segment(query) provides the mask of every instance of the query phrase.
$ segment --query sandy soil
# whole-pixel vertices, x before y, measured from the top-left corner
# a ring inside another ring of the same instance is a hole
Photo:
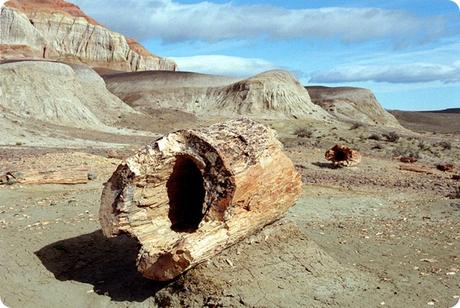
[[[304,194],[283,219],[169,283],[156,283],[142,278],[135,269],[137,243],[128,238],[105,239],[101,234],[97,218],[102,185],[121,160],[114,157],[126,156],[139,145],[134,142],[116,155],[106,149],[88,148],[75,149],[11,147],[0,149],[0,172],[33,168],[76,168],[82,166],[97,174],[97,179],[83,185],[22,185],[0,186],[0,298],[8,307],[180,307],[383,307],[452,307],[460,298],[460,200],[459,181],[452,178],[460,172],[442,172],[435,169],[436,163],[449,161],[459,167],[459,135],[405,134],[397,142],[369,139],[369,135],[386,133],[375,128],[321,127],[314,123],[294,122],[271,122],[278,131],[288,153],[304,177]],[[363,155],[363,162],[354,168],[333,169],[323,160],[324,151],[336,142],[347,143],[359,148]],[[402,163],[394,158],[402,149],[418,151],[419,160],[416,164],[431,168],[431,175],[398,170]],[[294,133],[299,127],[313,131],[310,137],[299,137]],[[450,149],[437,145],[442,141],[449,141]]]
[[[460,133],[460,122],[458,121],[460,110],[458,109],[451,109],[449,110],[433,112],[416,112],[394,111],[390,111],[398,120],[402,125],[412,130],[422,132],[428,131],[432,132],[447,133]]]

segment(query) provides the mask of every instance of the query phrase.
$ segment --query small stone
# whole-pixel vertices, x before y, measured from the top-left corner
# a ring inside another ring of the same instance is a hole
[[[7,176],[7,185],[13,185],[17,183],[17,182],[16,178],[15,178],[11,176]]]
[[[421,262],[434,263],[438,262],[437,261],[436,259],[432,259],[424,258],[425,259],[420,259]]]
[[[95,172],[88,172],[88,180],[96,180],[97,178],[97,173]]]

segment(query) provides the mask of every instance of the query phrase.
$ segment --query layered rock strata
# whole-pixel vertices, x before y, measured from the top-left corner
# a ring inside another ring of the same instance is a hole
[[[100,25],[93,19],[86,15],[76,6],[61,0],[15,0],[6,2],[5,6],[1,8],[0,17],[0,59],[37,58],[48,59],[72,63],[83,63],[90,66],[122,71],[167,70],[176,70],[176,65],[173,61],[151,54],[136,41],[125,37]]]

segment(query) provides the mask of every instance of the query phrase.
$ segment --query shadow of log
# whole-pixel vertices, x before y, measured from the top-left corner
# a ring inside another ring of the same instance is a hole
[[[313,162],[312,164],[321,168],[336,169],[342,168],[339,166],[335,165],[332,163],[317,162]]]
[[[70,280],[92,284],[96,293],[106,295],[115,301],[136,301],[141,302],[154,295],[168,284],[155,282],[144,278],[138,273],[136,266],[136,259],[138,251],[138,243],[134,239],[124,236],[109,239],[105,238],[100,230],[91,233],[53,243],[44,247],[35,253],[47,269],[53,273],[56,278],[61,281],[66,281]]]

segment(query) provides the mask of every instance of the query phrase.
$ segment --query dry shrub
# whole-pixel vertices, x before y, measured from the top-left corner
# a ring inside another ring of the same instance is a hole
[[[431,145],[427,143],[422,140],[420,140],[417,145],[420,150],[423,151],[427,151],[431,150]]]
[[[314,135],[313,134],[309,129],[305,128],[298,128],[294,133],[297,137],[302,138],[310,138]]]
[[[401,162],[406,163],[414,163],[418,161],[418,159],[414,157],[401,157],[400,160]]]
[[[364,126],[364,124],[359,122],[355,122],[351,127],[350,130],[354,130],[360,128]]]
[[[433,145],[439,147],[440,147],[444,150],[451,150],[452,148],[452,144],[450,142],[446,141],[443,141],[439,142]]]
[[[393,131],[394,132],[390,132],[386,134],[383,134],[383,138],[384,136],[388,142],[390,142],[395,143],[399,141],[400,137],[401,136],[397,133]]]
[[[382,139],[381,135],[377,134],[372,134],[371,135],[370,134],[368,138],[369,140],[373,140],[380,141]]]
[[[455,187],[454,191],[448,196],[450,199],[460,199],[460,186],[456,187]]]
[[[393,156],[398,157],[409,157],[419,159],[420,157],[420,152],[421,151],[406,147],[398,147],[393,150]]]

